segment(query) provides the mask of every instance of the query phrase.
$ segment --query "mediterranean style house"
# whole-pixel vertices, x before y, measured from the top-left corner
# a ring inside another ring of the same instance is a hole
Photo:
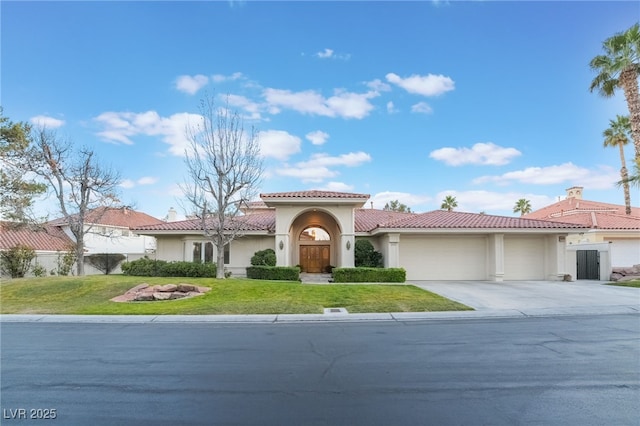
[[[242,235],[225,247],[225,267],[235,276],[243,276],[255,251],[271,248],[276,251],[277,266],[300,266],[303,272],[324,272],[329,266],[354,267],[354,247],[356,239],[368,239],[383,256],[385,267],[402,267],[407,271],[407,280],[562,280],[567,273],[565,244],[568,235],[588,231],[581,224],[438,210],[420,214],[396,212],[364,208],[370,195],[313,190],[305,191],[261,194],[261,202],[252,202],[243,209],[244,214],[238,221]],[[216,261],[215,247],[204,236],[199,219],[145,225],[132,230],[136,233],[155,237],[157,244],[156,258],[169,261]]]
[[[133,233],[131,229],[140,226],[158,224],[164,222],[144,213],[136,211],[126,207],[112,208],[103,207],[90,211],[85,220],[85,227],[88,231],[84,241],[86,255],[97,254],[122,254],[129,260],[134,260],[155,252],[156,244],[154,237]],[[75,240],[65,219],[61,218],[46,223],[44,228],[34,229],[5,222],[0,223],[0,250],[7,250],[17,245],[23,245],[31,248],[35,251],[36,257],[34,262],[46,269],[47,273],[57,273],[61,261],[64,256],[75,244]],[[98,274],[102,273],[87,263],[85,267],[85,274]],[[113,273],[120,272],[119,267]]]
[[[597,279],[608,280],[611,275],[613,268],[626,268],[640,264],[640,208],[632,206],[630,215],[626,215],[624,205],[620,205],[591,201],[583,199],[583,187],[576,186],[567,189],[567,195],[565,199],[523,216],[524,218],[575,224],[585,227],[585,231],[570,235],[566,238],[568,267],[574,269],[570,274],[579,279]]]

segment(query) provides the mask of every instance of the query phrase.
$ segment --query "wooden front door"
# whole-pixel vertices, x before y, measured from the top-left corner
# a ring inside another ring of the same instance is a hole
[[[326,272],[330,263],[330,245],[304,245],[300,247],[300,263],[302,272],[313,273],[321,273]]]

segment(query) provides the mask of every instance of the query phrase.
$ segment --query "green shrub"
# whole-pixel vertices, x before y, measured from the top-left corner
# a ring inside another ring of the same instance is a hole
[[[255,252],[250,261],[252,266],[276,266],[276,255],[274,249],[266,249],[259,251]]]
[[[42,277],[46,276],[47,272],[46,268],[38,263],[36,261],[36,263],[32,268],[32,272],[35,277]]]
[[[168,262],[161,260],[153,260],[146,257],[136,260],[122,263],[121,267],[123,274],[134,276],[151,276],[174,277],[216,277],[216,265],[213,263],[200,263],[181,261]]]
[[[247,278],[253,279],[274,280],[299,281],[300,267],[289,267],[267,266],[252,266],[246,268]]]
[[[383,268],[383,258],[381,253],[374,250],[372,243],[368,240],[364,239],[358,239],[355,241],[354,254],[355,267],[364,267]]]
[[[146,255],[145,257],[134,261],[123,262],[121,266],[122,273],[126,275],[137,276],[160,276],[159,272],[162,268],[167,262],[166,261],[149,259]]]
[[[28,273],[31,268],[31,263],[35,256],[35,251],[30,247],[19,244],[9,249],[0,252],[0,269],[2,273],[10,276],[13,278],[22,278]]]
[[[58,252],[57,265],[57,274],[61,276],[67,276],[71,273],[73,266],[77,259],[76,256],[75,249],[71,248],[62,255],[61,252]]]
[[[406,271],[402,268],[382,268],[360,267],[354,268],[333,268],[333,279],[335,283],[358,282],[397,282],[402,283],[406,281]]]

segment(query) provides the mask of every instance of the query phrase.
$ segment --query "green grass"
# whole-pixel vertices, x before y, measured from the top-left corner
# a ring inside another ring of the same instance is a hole
[[[629,287],[640,288],[640,280],[636,279],[637,280],[633,280],[624,282],[611,282],[607,284],[609,285],[618,286]]]
[[[144,314],[153,315],[176,314],[192,315],[203,314],[250,314],[323,313],[323,308],[344,307],[351,313],[448,311],[471,310],[469,307],[411,285],[303,285],[297,282],[251,280],[234,278],[225,280],[206,278],[183,278],[135,277],[119,275],[96,275],[83,277],[50,277],[7,280],[0,284],[0,314]],[[140,283],[157,284],[188,283],[212,288],[206,295],[182,300],[118,303],[109,300]]]

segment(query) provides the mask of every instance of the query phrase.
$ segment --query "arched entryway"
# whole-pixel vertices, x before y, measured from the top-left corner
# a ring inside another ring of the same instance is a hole
[[[317,209],[313,209],[302,213],[293,222],[290,231],[291,241],[294,243],[295,247],[291,254],[293,258],[292,263],[300,266],[302,272],[311,273],[322,273],[329,272],[332,265],[336,265],[336,260],[338,256],[339,245],[335,243],[340,233],[339,227],[334,217],[328,213]]]
[[[331,239],[329,233],[321,227],[315,226],[311,226],[306,228],[300,233],[298,238],[299,246],[299,261],[302,272],[313,273],[320,273],[329,272],[331,263]]]

